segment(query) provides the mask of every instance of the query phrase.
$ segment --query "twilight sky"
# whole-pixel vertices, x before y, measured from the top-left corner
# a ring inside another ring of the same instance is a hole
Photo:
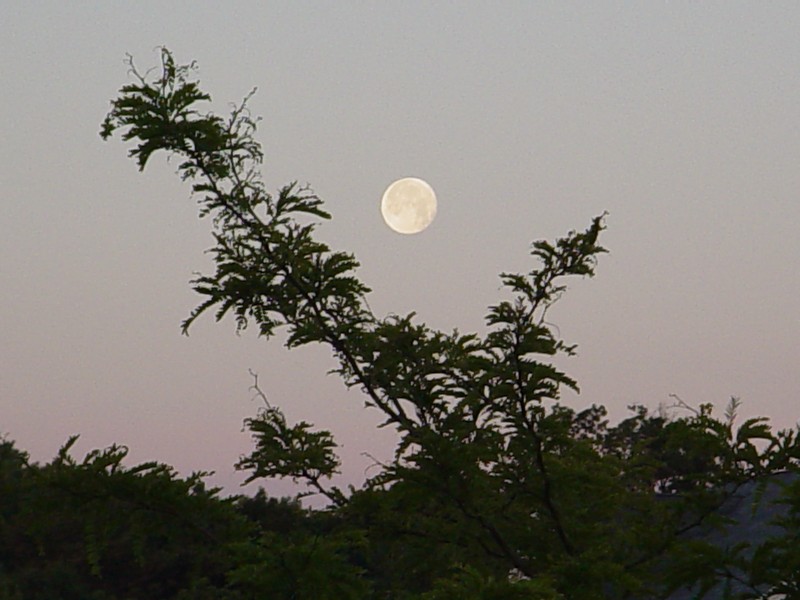
[[[233,322],[203,318],[185,338],[178,326],[198,301],[188,285],[193,273],[209,269],[210,222],[199,220],[188,190],[161,155],[140,175],[118,139],[103,144],[97,134],[110,100],[128,79],[123,59],[130,52],[141,69],[157,64],[159,44],[171,48],[179,62],[198,61],[202,86],[213,95],[212,109],[224,112],[257,85],[252,111],[263,116],[264,174],[271,190],[293,180],[311,184],[335,217],[319,231],[332,247],[356,252],[375,313],[417,311],[421,320],[442,329],[481,330],[486,307],[500,298],[498,272],[528,270],[530,242],[587,227],[593,216],[610,211],[602,242],[608,249],[593,280],[577,281],[549,317],[567,341],[579,344],[579,356],[559,363],[581,384],[582,394],[564,396],[571,406],[604,403],[618,419],[633,402],[655,408],[675,393],[690,403],[712,402],[721,410],[732,394],[743,398],[743,416],[768,415],[778,427],[792,427],[800,417],[800,197],[800,4],[793,2],[503,2],[37,2],[7,1],[0,7],[0,430],[39,461],[49,460],[70,434],[81,433],[75,454],[116,442],[130,446],[130,464],[155,458],[181,471],[216,470],[210,481],[234,493],[243,477],[231,465],[253,446],[240,425],[259,408],[249,392],[251,368],[269,399],[283,407],[289,419],[305,419],[335,432],[344,464],[341,483],[360,483],[371,461],[361,453],[390,457],[392,434],[374,429],[380,415],[363,409],[361,397],[324,373],[334,364],[326,348],[285,352],[279,338],[266,343],[250,332],[236,337]],[[379,202],[386,185],[403,176],[423,177],[435,188],[439,202],[437,221],[416,237],[393,233],[380,219]],[[267,483],[271,494],[291,493],[292,484]]]

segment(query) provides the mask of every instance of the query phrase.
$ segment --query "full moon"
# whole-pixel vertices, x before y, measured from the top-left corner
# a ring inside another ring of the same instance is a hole
[[[384,220],[391,229],[402,234],[413,234],[421,232],[429,226],[436,216],[437,208],[437,200],[433,189],[426,181],[417,178],[409,177],[400,179],[392,183],[384,192],[381,203],[381,212]]]

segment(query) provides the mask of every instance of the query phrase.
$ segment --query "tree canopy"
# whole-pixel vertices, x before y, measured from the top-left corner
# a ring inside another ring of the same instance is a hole
[[[202,216],[212,221],[214,271],[191,282],[202,301],[183,324],[184,333],[209,309],[218,321],[231,314],[238,330],[253,327],[267,340],[283,329],[287,348],[319,343],[329,347],[337,361],[336,373],[399,435],[394,457],[360,488],[343,490],[329,484],[340,465],[332,433],[305,422],[290,424],[279,407],[269,403],[246,423],[255,447],[236,467],[249,473],[248,480],[289,477],[329,499],[327,508],[310,512],[295,503],[259,497],[222,500],[202,486],[200,475],[182,481],[163,465],[122,468],[120,447],[92,454],[81,464],[68,457],[69,443],[52,464],[38,468],[8,449],[2,484],[18,495],[35,488],[36,502],[47,502],[54,489],[65,489],[74,502],[41,508],[36,515],[57,511],[57,521],[74,529],[65,537],[82,540],[69,575],[94,584],[96,598],[146,597],[128,581],[118,591],[102,583],[119,578],[114,565],[156,560],[174,582],[159,597],[473,599],[533,599],[662,598],[692,586],[699,598],[727,587],[738,599],[800,594],[797,514],[800,509],[800,485],[786,484],[781,533],[765,543],[720,547],[692,533],[726,524],[718,509],[742,486],[754,483],[764,489],[773,474],[797,470],[800,453],[797,430],[773,431],[764,417],[738,423],[736,398],[721,418],[714,417],[712,404],[651,412],[637,405],[628,418],[612,425],[602,405],[574,408],[561,402],[560,391],[579,387],[552,359],[576,352],[544,318],[565,291],[569,278],[592,277],[604,249],[599,243],[606,215],[595,216],[584,231],[573,231],[556,240],[533,242],[531,271],[500,274],[506,296],[486,311],[487,334],[432,330],[412,314],[377,316],[365,300],[371,289],[357,277],[358,262],[352,254],[330,248],[314,235],[319,220],[331,218],[311,189],[291,183],[271,194],[260,177],[262,154],[246,98],[226,119],[198,108],[211,97],[200,88],[194,65],[179,65],[165,48],[159,69],[141,75],[130,62],[133,81],[121,88],[100,131],[105,140],[118,131],[141,171],[159,150],[178,159],[177,172],[191,186]],[[36,555],[37,536],[55,540],[18,500],[4,500],[16,546],[32,548],[19,559],[3,558],[0,583],[24,597],[36,597],[21,573],[26,569],[47,569],[36,556],[66,557],[66,549],[48,546]],[[161,539],[164,559],[150,545]]]

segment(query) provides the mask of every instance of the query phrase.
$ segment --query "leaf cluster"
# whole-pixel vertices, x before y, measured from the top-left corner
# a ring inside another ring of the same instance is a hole
[[[230,598],[225,587],[225,572],[230,568],[231,554],[224,549],[234,541],[248,538],[247,521],[237,515],[231,501],[218,499],[218,490],[205,488],[202,472],[182,479],[168,466],[150,461],[128,469],[123,463],[128,449],[118,446],[92,451],[80,462],[69,454],[78,437],[73,435],[49,464],[33,464],[8,441],[0,443],[0,515],[0,589],[8,598],[44,599],[191,598]]]

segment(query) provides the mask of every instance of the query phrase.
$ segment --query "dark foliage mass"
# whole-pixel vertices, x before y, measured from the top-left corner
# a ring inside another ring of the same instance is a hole
[[[735,398],[721,418],[714,417],[711,404],[693,408],[680,401],[653,414],[637,405],[626,420],[611,424],[602,405],[576,409],[560,402],[561,387],[577,389],[577,383],[551,362],[555,355],[575,352],[545,321],[546,312],[566,290],[566,279],[594,275],[606,216],[595,217],[586,230],[532,245],[533,268],[526,274],[501,273],[507,297],[488,309],[486,336],[433,330],[409,315],[375,316],[364,299],[370,291],[355,274],[359,264],[351,254],[332,250],[314,236],[317,221],[329,218],[315,194],[292,183],[270,194],[260,178],[261,151],[245,101],[226,119],[199,111],[197,104],[210,99],[194,78],[194,65],[178,66],[166,49],[158,73],[143,76],[130,63],[134,81],[122,88],[101,128],[104,139],[119,131],[141,170],[158,150],[177,158],[180,177],[190,182],[201,211],[213,224],[215,271],[192,282],[202,299],[183,327],[211,308],[218,321],[230,313],[240,330],[253,325],[264,339],[283,329],[287,347],[326,344],[339,362],[336,372],[399,434],[395,457],[359,489],[342,490],[328,484],[340,465],[333,435],[306,422],[290,424],[278,406],[268,404],[246,423],[255,448],[236,465],[253,479],[289,477],[329,500],[326,509],[306,510],[297,501],[265,496],[224,498],[204,487],[202,473],[183,480],[164,464],[123,465],[124,447],[93,452],[80,462],[70,456],[71,439],[51,464],[33,464],[7,440],[0,449],[0,598],[80,598],[475,599],[522,599],[675,598],[692,588],[692,598],[796,598],[800,592],[800,488],[795,477],[800,457],[798,430],[773,431],[765,418],[737,421]],[[767,502],[779,520],[766,536],[741,539],[724,534],[734,514],[728,508],[744,489],[754,509]]]

